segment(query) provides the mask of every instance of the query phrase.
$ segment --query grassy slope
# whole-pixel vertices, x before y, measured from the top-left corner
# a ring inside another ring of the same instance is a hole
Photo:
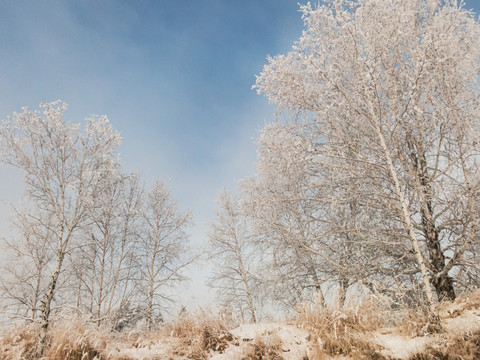
[[[216,360],[249,359],[311,359],[406,359],[410,360],[435,359],[480,359],[480,290],[470,295],[452,302],[439,304],[437,308],[440,321],[428,317],[421,311],[393,312],[377,298],[343,309],[326,309],[316,304],[307,304],[300,308],[297,321],[290,324],[247,324],[236,327],[214,312],[201,312],[182,317],[158,331],[149,333],[136,330],[119,334],[105,329],[99,329],[81,319],[64,320],[52,327],[45,359],[60,360],[84,360],[103,359],[122,360],[153,359],[212,359]],[[3,333],[0,339],[0,358],[5,360],[22,359],[32,359],[38,335],[38,325],[20,325]]]

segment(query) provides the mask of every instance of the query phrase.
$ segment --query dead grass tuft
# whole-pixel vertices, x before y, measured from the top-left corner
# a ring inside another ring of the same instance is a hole
[[[415,354],[410,357],[409,360],[475,360],[480,359],[480,329],[472,333],[466,334],[455,335],[452,337],[448,337],[427,347],[421,352]]]
[[[443,329],[440,318],[436,315],[430,314],[428,308],[424,307],[418,307],[414,308],[406,309],[406,310],[402,319],[398,325],[398,328],[401,334],[413,337],[426,336],[424,335],[442,333]]]
[[[84,321],[78,319],[74,319],[69,321],[65,320],[55,325],[49,333],[48,340],[48,345],[45,356],[50,360],[102,360],[107,358],[103,355],[109,341],[109,334],[108,330],[99,330],[92,324],[88,324]]]
[[[376,298],[372,298],[355,305],[351,305],[342,309],[336,309],[328,307],[323,307],[320,303],[304,304],[298,311],[298,324],[309,331],[313,339],[317,339],[314,343],[314,359],[323,359],[328,355],[343,355],[352,357],[356,359],[386,359],[381,353],[382,348],[377,344],[371,340],[371,333],[383,325],[386,320],[386,312],[383,303]]]
[[[266,337],[258,337],[244,349],[242,360],[258,360],[262,359],[269,360],[283,360],[282,353],[282,341],[278,336],[274,335],[270,335]]]
[[[480,289],[472,293],[467,294],[452,301],[446,301],[441,303],[437,305],[438,312],[441,318],[447,319],[457,317],[461,315],[465,312],[469,310],[476,310],[480,309]]]
[[[27,360],[34,359],[35,357],[36,346],[39,338],[38,336],[40,328],[39,324],[32,323],[30,324],[19,324],[2,334],[0,352],[0,358],[4,360],[24,359]]]
[[[227,324],[223,317],[219,314],[214,312],[203,310],[193,314],[185,314],[171,324],[167,326],[166,330],[170,336],[178,338],[182,340],[180,343],[181,348],[174,350],[178,354],[187,354],[188,358],[196,360],[207,359],[209,353],[214,352],[223,353],[225,350],[234,339],[233,335],[229,332]]]
[[[106,359],[103,353],[107,346],[108,342],[107,336],[109,331],[100,331],[91,326],[87,325],[84,321],[76,319],[62,321],[52,325],[48,335],[44,358],[50,360],[99,360]],[[40,325],[35,323],[18,325],[8,332],[2,337],[0,353],[0,358],[6,360],[23,359],[25,360],[36,359],[35,353],[39,338]]]
[[[479,289],[467,295],[460,298],[455,301],[458,302],[462,302],[465,304],[463,308],[464,310],[479,309],[480,309],[480,289]]]

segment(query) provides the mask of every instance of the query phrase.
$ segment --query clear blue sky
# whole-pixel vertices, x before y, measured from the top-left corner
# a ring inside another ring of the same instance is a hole
[[[183,209],[192,209],[197,226],[192,231],[192,241],[198,245],[205,241],[206,222],[211,220],[217,194],[221,187],[234,188],[234,180],[254,174],[255,146],[253,139],[265,123],[273,119],[273,109],[264,97],[258,96],[251,88],[266,61],[266,56],[286,53],[301,34],[303,24],[296,0],[220,0],[148,1],[140,0],[16,1],[0,0],[0,119],[25,106],[36,109],[39,103],[61,99],[71,106],[65,117],[72,122],[80,122],[90,114],[106,114],[123,137],[121,152],[125,169],[130,172],[137,171],[149,182],[156,178],[165,179]],[[0,172],[0,236],[6,233],[9,203],[17,203],[21,192],[19,176],[3,168]],[[203,278],[196,274],[192,290],[198,303],[204,303]],[[467,1],[467,7],[479,9],[479,1]]]
[[[0,115],[2,119],[25,106],[36,109],[40,103],[61,99],[70,105],[65,117],[72,122],[80,122],[90,114],[106,114],[116,130],[121,131],[123,143],[120,149],[125,169],[130,172],[138,171],[148,183],[156,178],[165,180],[183,209],[192,209],[196,226],[192,230],[192,242],[198,245],[206,241],[206,222],[211,221],[217,195],[222,186],[234,189],[234,180],[253,174],[256,157],[254,140],[259,129],[273,118],[273,109],[263,97],[257,95],[251,88],[266,61],[266,56],[287,52],[301,33],[303,24],[296,0],[250,0],[122,1],[0,0]],[[0,236],[7,234],[10,203],[18,204],[21,194],[21,177],[10,169],[0,168]],[[196,270],[190,294],[195,293],[196,302],[204,303],[203,275],[209,270]]]

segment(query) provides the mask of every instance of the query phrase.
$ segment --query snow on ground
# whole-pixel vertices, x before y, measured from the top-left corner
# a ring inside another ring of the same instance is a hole
[[[309,334],[307,331],[300,329],[293,325],[273,323],[262,323],[260,324],[250,324],[242,325],[237,328],[230,331],[234,339],[225,350],[223,353],[214,353],[212,350],[208,358],[214,360],[240,360],[244,357],[250,346],[261,339],[264,343],[268,345],[273,342],[281,344],[280,352],[283,359],[288,360],[298,360],[303,358],[307,354],[308,344],[307,338]],[[118,343],[110,347],[107,356],[115,359],[122,358],[140,360],[161,360],[171,359],[179,360],[188,358],[189,352],[181,343],[180,339],[173,337],[167,337],[154,340],[146,340],[129,343]]]
[[[430,345],[440,342],[448,338],[448,335],[468,334],[480,329],[480,292],[477,292],[473,299],[465,298],[459,298],[453,302],[449,302],[439,305],[438,314],[442,321],[443,332],[437,334],[433,334],[422,336],[411,337],[399,334],[398,329],[392,328],[381,329],[374,333],[374,340],[385,349],[381,353],[400,359],[405,359],[414,354],[421,351]]]
[[[409,337],[398,333],[393,329],[382,329],[374,333],[374,340],[385,349],[381,351],[383,356],[391,356],[400,359],[406,359],[411,355],[421,351],[432,341],[432,337],[427,336],[417,337]]]
[[[167,338],[155,342],[140,344],[127,344],[123,343],[117,344],[110,350],[107,353],[107,358],[113,358],[115,359],[122,358],[140,360],[152,360],[169,359],[173,357],[174,349],[174,344]]]
[[[260,341],[267,345],[280,344],[279,354],[286,360],[300,360],[308,357],[312,352],[312,343],[308,332],[293,325],[278,323],[262,323],[258,324],[244,324],[230,331],[234,338],[228,345],[226,349],[221,353],[211,351],[208,358],[212,360],[241,360],[252,346]],[[412,355],[439,341],[448,334],[466,333],[480,329],[480,308],[466,308],[461,304],[453,303],[440,311],[445,333],[422,336],[409,336],[401,334],[398,328],[383,328],[372,333],[371,340],[382,347],[382,355],[400,359],[406,359]],[[172,359],[179,360],[188,358],[188,352],[183,352],[178,350],[181,346],[177,338],[171,337],[159,339],[155,341],[144,341],[139,344],[119,344],[111,350],[111,354],[117,357],[122,356],[129,359],[146,360]],[[331,359],[348,359],[342,356],[332,356]]]
[[[133,334],[123,338],[104,338],[105,346],[101,351],[109,359],[148,360],[181,360],[206,358],[214,360],[236,360],[257,358],[257,346],[274,350],[274,354],[265,358],[280,358],[286,360],[299,360],[312,358],[314,347],[323,340],[312,338],[308,331],[291,324],[279,323],[262,323],[258,324],[245,324],[229,331],[219,327],[220,332],[198,331],[187,332],[182,337],[168,332],[153,334]],[[382,328],[372,332],[366,332],[361,334],[368,342],[380,345],[382,356],[398,359],[406,359],[429,348],[435,348],[465,334],[473,334],[480,329],[480,290],[471,297],[438,305],[438,314],[442,322],[443,332],[423,336],[405,335],[405,328],[402,333],[401,327]],[[0,359],[26,346],[22,341],[22,337],[28,340],[29,333],[27,328],[11,338],[0,336]],[[214,341],[213,346],[205,346],[205,334]],[[337,360],[350,358],[337,355],[324,357]],[[93,344],[99,343],[90,339],[80,331],[84,340]],[[23,358],[9,356],[8,359],[18,359]],[[207,353],[205,349],[215,349]]]
[[[281,345],[281,356],[286,360],[298,360],[304,358],[308,351],[308,343],[307,339],[309,335],[306,330],[300,329],[293,325],[280,324],[276,323],[261,323],[259,324],[248,324],[242,325],[235,329],[231,330],[231,334],[237,338],[236,342],[226,349],[223,354],[217,354],[211,357],[212,360],[237,360],[241,359],[248,345],[256,340],[261,339],[268,344],[269,341],[278,341]]]

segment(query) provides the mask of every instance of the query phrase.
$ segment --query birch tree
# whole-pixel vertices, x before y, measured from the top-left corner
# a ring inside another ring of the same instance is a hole
[[[257,278],[253,264],[256,258],[247,217],[241,210],[237,200],[225,190],[221,190],[217,202],[220,209],[216,213],[216,221],[210,225],[209,238],[210,257],[213,265],[213,274],[209,282],[212,287],[217,289],[221,302],[225,306],[233,306],[244,322],[246,312],[250,321],[256,323],[258,318],[258,294],[255,294],[255,288],[258,284]]]
[[[33,322],[37,320],[42,295],[46,292],[48,281],[48,274],[51,270],[53,254],[50,247],[53,235],[48,228],[42,225],[49,221],[44,218],[42,213],[33,214],[17,211],[13,222],[14,228],[18,230],[18,235],[12,239],[3,239],[4,250],[6,255],[6,259],[2,267],[2,276],[0,280],[0,291],[2,298],[8,300],[7,308],[10,316],[23,318]]]
[[[308,4],[301,7],[306,29],[290,53],[272,58],[258,77],[255,88],[283,111],[295,115],[291,126],[302,126],[315,141],[314,150],[318,163],[327,168],[334,178],[349,177],[361,186],[348,188],[349,200],[356,199],[358,208],[377,209],[400,231],[399,241],[407,240],[415,261],[409,271],[419,274],[428,304],[433,311],[434,290],[438,299],[452,299],[456,296],[453,276],[477,236],[478,220],[476,205],[479,187],[478,173],[479,147],[476,137],[479,129],[478,73],[480,56],[479,27],[472,14],[454,1],[392,0],[386,1],[364,0],[352,1],[334,0],[315,8]],[[372,233],[356,229],[356,233],[373,242],[381,232]]]
[[[106,304],[106,315],[110,316],[114,308],[119,309],[129,303],[129,299],[133,298],[134,293],[138,288],[137,280],[139,276],[138,263],[136,259],[138,252],[140,234],[142,202],[144,194],[143,186],[138,175],[134,174],[122,179],[122,195],[120,205],[120,212],[121,216],[120,227],[116,244],[112,270],[113,270],[111,288]]]
[[[31,111],[26,108],[4,121],[0,129],[0,140],[4,150],[4,161],[23,170],[27,195],[33,207],[43,212],[50,221],[41,224],[52,234],[50,245],[54,252],[54,265],[49,276],[48,286],[42,297],[40,308],[41,327],[40,340],[37,355],[42,356],[50,320],[52,303],[57,291],[57,284],[62,273],[65,257],[71,250],[75,235],[88,221],[88,213],[95,199],[103,190],[104,180],[116,163],[115,151],[121,140],[119,134],[113,130],[105,116],[94,116],[87,119],[85,131],[81,130],[79,125],[66,122],[62,117],[67,105],[60,102],[41,105],[41,111]]]
[[[262,252],[267,255],[264,260],[269,270],[263,272],[261,278],[269,289],[268,293],[275,296],[273,300],[279,301],[291,309],[299,302],[308,299],[307,293],[318,293],[317,297],[323,301],[323,293],[321,286],[328,278],[325,263],[319,261],[318,256],[310,251],[320,224],[317,218],[318,206],[311,193],[313,189],[308,172],[307,153],[310,145],[305,137],[283,126],[269,125],[262,132],[258,144],[257,177],[244,179],[240,182],[241,204],[244,212],[250,215],[252,231]]]
[[[395,251],[391,250],[394,243],[396,228],[390,229],[388,246],[379,241],[368,241],[359,235],[360,231],[369,232],[371,240],[375,230],[385,236],[385,229],[392,225],[385,219],[380,219],[377,212],[357,206],[355,197],[348,197],[359,184],[352,183],[352,177],[336,176],[322,164],[318,164],[318,156],[315,152],[314,142],[307,135],[302,127],[273,124],[266,127],[262,132],[259,141],[257,171],[256,177],[241,181],[242,203],[252,218],[252,229],[261,241],[261,247],[269,256],[268,273],[278,280],[269,280],[271,289],[273,284],[291,306],[314,296],[322,302],[324,288],[337,288],[339,305],[343,305],[347,289],[357,282],[367,283],[377,289],[397,291],[397,287],[392,282],[392,276],[399,277],[398,273],[393,274],[383,265],[392,261],[394,252],[398,256],[410,252],[402,247]],[[289,300],[284,293],[297,294]],[[341,166],[337,160],[335,166]]]
[[[142,287],[145,294],[147,304],[146,313],[147,327],[150,331],[154,325],[155,313],[164,306],[166,302],[171,301],[169,289],[177,283],[186,280],[183,272],[187,266],[193,263],[197,257],[188,250],[188,236],[186,231],[192,220],[191,213],[179,211],[177,204],[163,182],[156,181],[146,195],[141,211],[143,224],[140,238],[139,259],[140,270],[143,283]]]
[[[77,308],[83,307],[100,325],[101,320],[110,316],[113,308],[129,302],[129,296],[135,287],[134,278],[139,278],[135,256],[138,245],[140,210],[143,188],[137,175],[125,176],[119,167],[111,172],[105,179],[106,183],[102,192],[96,198],[89,214],[90,224],[82,230],[82,236],[86,245],[81,248],[78,256],[72,265],[78,286],[76,290],[78,295]],[[83,303],[84,299],[87,299],[87,303]]]

